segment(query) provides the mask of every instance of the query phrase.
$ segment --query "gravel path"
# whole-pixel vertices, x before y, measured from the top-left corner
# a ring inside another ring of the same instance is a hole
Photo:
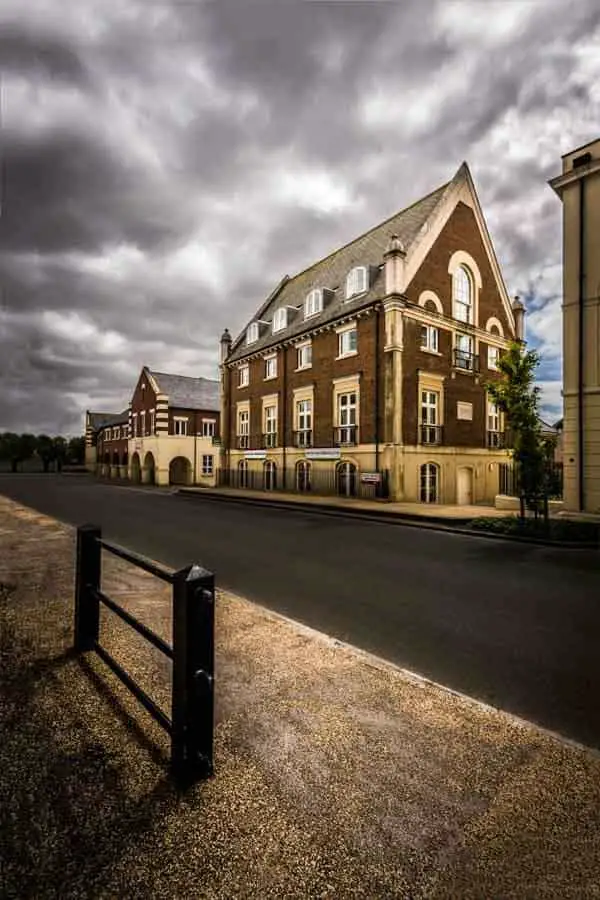
[[[0,496],[0,896],[10,898],[243,898],[600,897],[600,840],[596,823],[600,806],[600,760],[597,754],[561,742],[509,717],[420,681],[231,595],[220,593],[217,602],[217,717],[214,778],[179,794],[166,777],[167,738],[95,656],[78,661],[72,654],[74,531]],[[167,587],[110,556],[104,560],[103,588],[168,639],[170,624]],[[101,640],[168,711],[169,668],[162,657],[106,615]]]

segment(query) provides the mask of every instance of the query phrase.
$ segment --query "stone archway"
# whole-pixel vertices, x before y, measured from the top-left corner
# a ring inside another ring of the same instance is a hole
[[[169,467],[169,483],[175,485],[187,485],[191,484],[192,476],[192,467],[190,461],[185,457],[179,456],[171,460]]]
[[[126,479],[128,476],[128,452],[127,447],[122,453],[121,457],[120,466],[120,477]]]
[[[139,454],[135,451],[131,459],[131,478],[132,482],[139,483],[141,482],[141,466]]]
[[[144,459],[142,473],[142,482],[145,484],[156,484],[155,473],[155,462],[153,454],[150,452],[146,452]]]

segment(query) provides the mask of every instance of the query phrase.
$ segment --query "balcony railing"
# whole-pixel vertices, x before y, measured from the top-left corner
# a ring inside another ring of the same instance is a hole
[[[356,445],[358,442],[358,426],[354,425],[348,425],[346,426],[340,426],[335,428],[334,431],[333,442],[335,446],[346,445]]]
[[[505,432],[495,431],[487,430],[487,447],[490,449],[505,449],[507,445]]]
[[[237,435],[236,442],[238,449],[249,449],[249,434],[242,434],[241,435]]]
[[[438,445],[442,443],[443,435],[443,426],[439,425],[421,424],[420,427],[420,443],[430,445]]]
[[[299,448],[312,447],[313,443],[313,433],[311,429],[301,429],[293,433],[293,445]]]
[[[470,352],[455,348],[454,351],[454,367],[463,370],[475,373],[479,372],[479,356]]]
[[[268,432],[262,434],[262,448],[272,448],[277,446],[277,432]]]

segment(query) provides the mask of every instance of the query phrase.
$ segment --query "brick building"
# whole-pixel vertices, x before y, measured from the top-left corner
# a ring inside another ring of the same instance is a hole
[[[516,337],[523,338],[523,305],[510,302],[466,162],[450,182],[293,277],[285,277],[234,341],[227,330],[221,339],[222,439],[221,484],[351,495],[373,493],[411,501],[454,503],[492,502],[498,490],[498,464],[507,460],[502,417],[486,395],[484,381],[494,378],[498,354]]]
[[[123,424],[127,425],[128,417],[128,410],[121,413],[94,412],[87,410],[85,421],[85,467],[95,473],[100,466],[104,467],[103,474],[108,474],[105,467],[110,467],[110,459],[106,459],[106,453],[110,454],[111,449],[108,445],[112,440],[112,430],[109,437],[108,427],[112,428],[119,424],[122,428]],[[126,433],[121,436],[126,438]]]
[[[128,417],[129,439],[129,454],[128,475],[132,481],[162,485],[175,484],[200,484],[211,485],[215,484],[220,428],[220,401],[218,381],[156,372],[144,367],[137,382],[130,405]]]
[[[107,419],[100,425],[97,431],[97,452],[96,473],[103,477],[120,478],[127,478],[128,474],[128,411]]]

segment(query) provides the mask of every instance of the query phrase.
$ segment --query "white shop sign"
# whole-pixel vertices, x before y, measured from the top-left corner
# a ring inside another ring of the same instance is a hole
[[[339,447],[334,448],[307,448],[305,452],[306,459],[317,460],[322,460],[339,459],[341,456],[341,451]]]
[[[381,480],[381,473],[361,473],[360,479],[362,483],[379,483]]]
[[[471,402],[465,402],[457,401],[457,420],[465,420],[472,421],[473,417],[473,406]]]
[[[265,460],[267,456],[266,450],[249,450],[244,453],[245,459]]]

